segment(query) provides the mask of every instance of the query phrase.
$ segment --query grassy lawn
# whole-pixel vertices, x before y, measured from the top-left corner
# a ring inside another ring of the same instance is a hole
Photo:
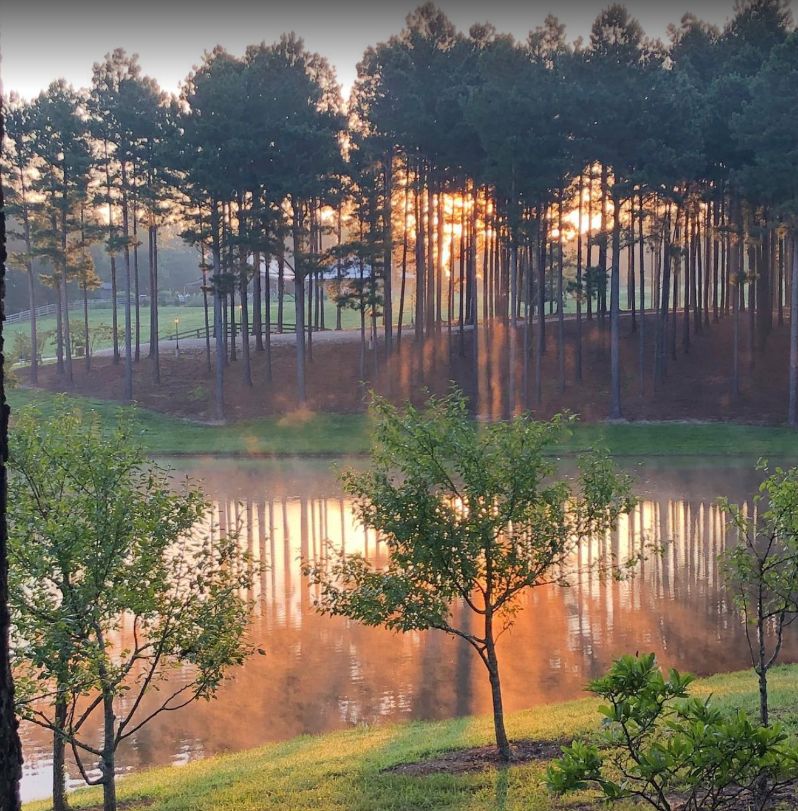
[[[202,307],[186,306],[160,306],[159,311],[159,333],[162,340],[174,340],[176,318],[179,322],[177,327],[181,335],[187,331],[199,329],[204,330],[204,311]],[[109,309],[89,309],[89,324],[91,329],[100,325],[112,326],[112,311]],[[30,333],[30,321],[20,323],[6,324],[4,330],[8,346],[13,348],[15,335],[20,333],[28,337]],[[140,313],[140,339],[142,346],[149,341],[149,306],[143,306]],[[347,328],[359,327],[359,314],[352,309],[342,309],[342,327]],[[83,310],[70,310],[70,326],[72,331],[83,335]],[[48,316],[37,319],[37,329],[41,332],[54,331],[56,327],[56,316]],[[335,328],[335,307],[333,302],[325,301],[325,322],[328,328]],[[285,303],[284,320],[286,324],[294,324],[294,301],[288,299]],[[45,357],[54,356],[56,349],[54,338],[45,345],[43,353]],[[93,347],[94,351],[110,347],[113,343],[109,340],[97,340]],[[124,310],[121,306],[118,312],[118,327],[122,335],[124,330]],[[273,323],[277,323],[277,306],[273,303],[271,316]],[[212,310],[209,317],[212,324],[213,316]],[[135,331],[135,320],[132,327]]]
[[[369,446],[369,419],[363,414],[314,413],[300,416],[274,417],[219,426],[198,424],[143,409],[137,409],[143,441],[149,452],[165,455],[210,453],[267,455],[272,454],[324,455],[365,453]],[[616,456],[638,458],[649,456],[716,458],[720,461],[729,456],[746,457],[750,462],[762,456],[780,459],[798,456],[798,433],[787,428],[751,426],[726,423],[630,423],[626,424],[577,424],[570,438],[555,451],[566,454],[604,445]],[[17,387],[8,394],[13,411],[35,401],[46,414],[52,407],[56,395]],[[73,396],[69,400],[98,412],[112,420],[120,409],[119,404]]]
[[[336,454],[365,452],[368,448],[367,419],[362,415],[332,414],[311,414],[304,417],[271,418],[220,426],[194,423],[143,409],[136,409],[143,443],[150,452],[162,455],[216,453],[241,454]],[[46,414],[51,411],[56,399],[56,395],[25,389],[15,389],[8,393],[12,411],[34,402]],[[98,411],[105,418],[113,421],[120,411],[120,404],[70,395],[69,401],[84,408]]]
[[[578,805],[591,797],[580,793],[559,804],[548,795],[542,781],[545,765],[541,762],[468,774],[434,774],[422,777],[386,773],[384,769],[398,764],[414,762],[445,751],[492,743],[492,728],[488,718],[480,717],[432,723],[416,723],[354,730],[298,739],[249,751],[202,760],[179,769],[171,767],[156,769],[120,780],[118,790],[127,811],[147,808],[155,811],[274,811],[417,811],[421,809],[456,811],[533,811]],[[513,739],[561,740],[595,730],[598,724],[597,701],[585,700],[535,708],[507,716],[508,732]],[[756,707],[756,680],[751,671],[717,676],[697,682],[693,689],[695,695],[713,694],[717,703],[729,709],[744,707],[753,715]],[[798,666],[777,668],[772,677],[774,716],[798,733]],[[101,798],[96,789],[76,792],[71,798],[74,809],[93,807]],[[44,811],[50,804],[43,802],[26,805],[26,811]]]

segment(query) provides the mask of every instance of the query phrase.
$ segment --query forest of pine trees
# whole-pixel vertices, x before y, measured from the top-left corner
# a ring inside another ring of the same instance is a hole
[[[82,329],[88,346],[88,309],[74,310],[104,278],[112,285],[113,359],[124,366],[125,400],[135,399],[133,366],[148,361],[155,386],[159,381],[158,249],[164,229],[177,230],[196,251],[207,326],[206,352],[215,416],[225,418],[225,382],[233,373],[252,386],[254,353],[264,353],[263,374],[271,376],[271,332],[295,329],[295,382],[297,404],[304,405],[315,329],[340,327],[342,307],[358,311],[361,334],[360,377],[400,352],[422,360],[426,344],[443,342],[478,368],[480,352],[500,341],[505,412],[536,408],[542,395],[544,357],[556,355],[557,386],[579,386],[584,374],[583,327],[589,321],[606,328],[611,418],[623,417],[621,376],[634,374],[643,393],[661,390],[696,337],[729,318],[734,336],[726,373],[732,397],[777,328],[790,329],[788,423],[798,423],[798,298],[798,37],[785,0],[742,0],[722,31],[688,14],[668,30],[668,43],[649,39],[623,5],[611,5],[599,14],[586,41],[570,42],[559,20],[550,16],[522,42],[481,23],[463,34],[430,2],[409,14],[404,30],[364,53],[350,97],[344,101],[332,67],[292,33],[234,56],[219,47],[206,54],[174,98],[143,73],[136,57],[116,49],[95,64],[90,88],[76,89],[57,79],[33,101],[8,98],[3,166],[14,249],[9,267],[27,274],[31,309],[35,312],[37,282],[52,288],[58,300],[56,369],[68,388],[76,372],[75,339]],[[337,323],[325,323],[322,282],[336,280]],[[634,332],[640,348],[635,369],[622,369],[620,343]],[[277,266],[277,323],[272,322],[273,291],[261,272]],[[149,346],[140,345],[143,319],[149,320]],[[29,373],[34,384],[39,371],[34,350]],[[96,245],[103,246],[103,263],[91,259]],[[32,348],[37,346],[35,315],[30,322]]]

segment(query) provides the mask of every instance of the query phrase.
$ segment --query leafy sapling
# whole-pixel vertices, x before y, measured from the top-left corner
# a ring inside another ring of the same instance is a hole
[[[380,569],[361,556],[341,553],[329,562],[304,566],[312,585],[319,586],[318,611],[401,632],[436,629],[467,641],[484,665],[490,682],[496,743],[501,759],[510,760],[511,750],[505,727],[497,641],[520,609],[519,597],[529,589],[548,584],[568,584],[575,552],[584,540],[615,527],[618,517],[634,505],[627,479],[617,473],[607,456],[596,453],[583,456],[574,479],[558,475],[557,464],[547,452],[562,437],[566,421],[563,417],[540,423],[522,415],[508,422],[479,426],[469,417],[466,399],[457,393],[431,401],[425,412],[409,407],[402,411],[379,399],[373,405],[376,427],[370,470],[345,474],[345,490],[354,497],[356,515],[364,526],[377,530],[388,551],[388,562]],[[469,618],[461,622],[457,603],[466,607]]]

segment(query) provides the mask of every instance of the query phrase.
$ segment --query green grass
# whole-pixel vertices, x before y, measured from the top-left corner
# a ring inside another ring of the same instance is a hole
[[[181,334],[196,329],[204,330],[204,311],[202,307],[188,306],[160,306],[159,311],[159,335],[162,340],[173,340],[175,332],[175,319],[178,319],[177,329]],[[112,312],[110,308],[90,309],[88,316],[90,329],[101,325],[112,326]],[[30,335],[30,321],[4,325],[4,332],[8,346],[13,347],[15,334]],[[149,309],[146,305],[141,307],[140,318],[140,341],[143,346],[149,341]],[[70,310],[70,326],[73,333],[83,335],[83,311],[79,310]],[[359,314],[351,309],[342,309],[342,327],[347,328],[359,327]],[[48,316],[37,319],[37,329],[41,332],[56,330],[56,316]],[[325,304],[325,323],[329,329],[335,326],[335,304],[328,300]],[[284,319],[285,323],[294,324],[294,300],[286,300],[285,304]],[[55,342],[52,338],[44,347],[43,354],[45,358],[53,356],[56,350]],[[113,344],[110,340],[97,340],[93,347],[94,351],[107,348]],[[118,329],[124,331],[124,310],[121,305],[118,312]],[[272,323],[277,323],[277,305],[273,304],[271,310]],[[211,310],[210,317],[212,323],[213,315]]]
[[[332,414],[312,414],[297,416],[266,418],[261,420],[224,425],[207,425],[183,420],[144,409],[137,409],[142,441],[148,452],[164,455],[187,454],[285,454],[316,455],[362,453],[368,449],[367,419],[362,415]],[[13,410],[35,403],[45,415],[51,412],[57,395],[25,389],[15,389],[9,392],[13,423]],[[113,420],[120,412],[120,404],[69,395],[68,401],[87,409],[96,410],[104,419]]]
[[[578,805],[591,797],[581,793],[559,804],[548,795],[542,781],[545,764],[539,763],[467,774],[435,774],[423,777],[385,773],[385,768],[426,758],[442,752],[492,743],[492,727],[488,717],[473,717],[433,723],[415,723],[353,730],[296,739],[287,742],[192,763],[183,768],[157,768],[119,781],[119,799],[127,802],[126,811],[148,808],[154,811],[337,811],[418,811],[423,808],[441,811],[533,811]],[[509,737],[555,740],[591,733],[598,724],[597,701],[585,700],[539,707],[507,716]],[[755,677],[751,671],[713,677],[695,683],[694,695],[713,694],[718,704],[728,709],[743,707],[754,715],[757,701]],[[798,732],[798,666],[774,669],[771,682],[773,714],[794,732]],[[90,808],[100,800],[98,790],[83,790],[71,795],[73,809]],[[26,811],[43,811],[51,806],[46,801],[25,805]]]
[[[144,409],[137,409],[143,443],[150,452],[163,455],[187,454],[316,455],[364,454],[369,449],[369,419],[363,414],[317,413],[266,418],[225,425],[206,425],[168,416]],[[569,440],[553,450],[557,453],[569,454],[604,445],[614,456],[637,458],[657,456],[665,458],[700,457],[724,462],[731,456],[753,461],[762,456],[777,459],[798,458],[798,433],[788,428],[752,426],[727,423],[675,423],[577,424]],[[17,387],[8,393],[13,411],[34,402],[46,413],[52,410],[56,395]],[[70,395],[69,401],[97,411],[105,418],[114,419],[121,407],[115,403]]]

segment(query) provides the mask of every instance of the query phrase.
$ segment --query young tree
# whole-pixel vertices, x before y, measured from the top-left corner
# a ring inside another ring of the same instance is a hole
[[[518,597],[528,589],[547,584],[567,584],[573,553],[583,541],[614,526],[619,516],[633,507],[627,479],[617,474],[607,456],[592,454],[581,458],[576,482],[558,476],[557,465],[544,453],[563,435],[564,419],[538,423],[524,416],[482,427],[470,420],[466,398],[456,393],[442,399],[432,399],[425,413],[409,407],[403,412],[378,399],[373,407],[377,421],[370,471],[345,474],[346,491],[355,498],[356,514],[362,523],[380,533],[390,556],[384,568],[376,568],[361,556],[341,554],[331,565],[304,566],[313,584],[322,588],[316,604],[319,611],[402,632],[434,628],[466,640],[485,665],[491,688],[496,745],[503,760],[512,758],[505,726],[496,642],[519,610]],[[454,603],[461,600],[473,617],[460,624]]]
[[[723,562],[725,575],[746,625],[746,635],[752,662],[759,681],[760,722],[767,727],[769,722],[768,672],[778,660],[783,645],[786,628],[798,618],[798,468],[785,469],[777,468],[762,481],[752,500],[751,511],[745,506],[722,502],[732,527],[737,531],[738,542],[726,555]],[[759,470],[768,471],[765,463],[760,463]]]
[[[174,711],[198,699],[212,697],[230,668],[243,662],[249,650],[244,638],[250,607],[239,595],[251,584],[251,570],[234,534],[215,533],[205,496],[188,483],[176,489],[168,471],[154,466],[134,437],[135,424],[123,416],[112,429],[61,402],[50,419],[32,407],[17,417],[10,457],[11,585],[15,664],[20,674],[17,704],[23,717],[53,732],[55,809],[64,809],[64,748],[69,745],[85,782],[103,785],[104,811],[116,811],[116,753],[119,746],[160,713]],[[87,721],[98,713],[103,722],[100,743],[86,730]],[[91,778],[83,761],[88,755],[99,760],[100,777]],[[178,670],[191,675],[169,681]]]
[[[10,637],[8,543],[8,525],[7,521],[8,501],[7,470],[8,444],[8,418],[9,410],[5,395],[5,381],[3,321],[0,317],[0,810],[5,811],[19,811],[21,804],[19,790],[21,774],[22,756],[14,705],[15,699],[10,657]],[[3,180],[0,176],[0,303],[5,302],[6,242],[6,218],[3,194]],[[0,99],[0,145],[5,134],[5,104]]]

